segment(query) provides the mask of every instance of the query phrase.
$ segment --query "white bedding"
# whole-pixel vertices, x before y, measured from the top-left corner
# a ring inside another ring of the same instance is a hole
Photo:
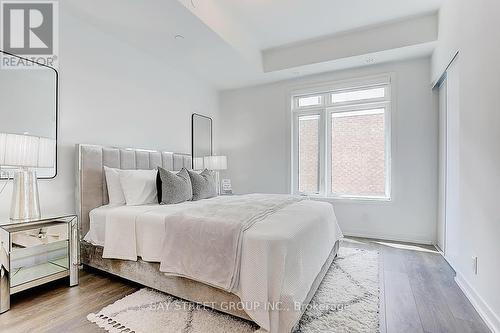
[[[314,280],[328,257],[336,241],[342,237],[331,204],[309,200],[305,200],[288,205],[254,225],[243,234],[240,274],[234,293],[240,297],[249,316],[266,331],[275,332],[289,332],[299,318],[301,312],[297,305],[304,301]],[[110,258],[135,260],[139,257],[146,261],[160,261],[164,236],[164,225],[165,217],[182,211],[203,205],[210,200],[220,200],[220,198],[204,200],[173,205],[123,206],[115,207],[107,206],[96,209],[91,212],[90,230],[84,239],[92,243],[104,246],[105,256]],[[135,226],[135,234],[112,225],[106,225],[111,215],[115,220],[122,216],[129,221],[132,215]]]
[[[286,195],[268,194],[253,194],[241,196],[223,196],[201,202],[195,207],[165,217],[165,236],[160,267],[160,271],[170,275],[186,277],[233,293],[239,280],[241,253],[244,233],[254,225],[287,206],[303,200],[303,197]],[[188,235],[182,238],[178,235]],[[130,229],[134,228],[131,222]],[[116,222],[122,225],[121,221]]]
[[[159,219],[144,220],[142,223],[136,225],[136,233],[134,236],[135,241],[134,250],[134,256],[130,257],[120,256],[115,259],[137,260],[137,257],[141,257],[144,261],[153,262],[159,262],[164,235],[164,229],[163,222]],[[105,205],[95,209],[90,212],[90,228],[84,240],[95,245],[104,246],[106,235],[106,217],[112,213],[119,211],[128,214],[137,207],[120,205],[120,206]],[[163,207],[158,204],[139,206],[145,210]],[[121,243],[126,244],[128,238],[127,234]],[[108,234],[108,238],[114,234]],[[113,237],[119,239],[119,237]]]

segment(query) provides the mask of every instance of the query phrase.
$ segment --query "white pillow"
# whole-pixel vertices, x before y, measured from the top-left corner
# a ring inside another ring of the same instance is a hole
[[[126,202],[122,188],[119,175],[120,170],[118,169],[111,168],[104,166],[106,180],[109,200],[109,204],[114,205],[125,205]]]
[[[120,170],[119,173],[120,181],[125,199],[127,205],[141,205],[158,203],[156,182],[158,170],[154,169],[155,170]]]

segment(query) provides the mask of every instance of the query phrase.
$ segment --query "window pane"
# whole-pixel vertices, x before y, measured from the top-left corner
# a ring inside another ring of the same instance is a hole
[[[298,106],[301,107],[313,106],[320,105],[321,103],[321,96],[308,96],[306,97],[299,97],[298,100]]]
[[[385,97],[385,87],[381,87],[375,88],[360,90],[343,92],[332,93],[332,103],[337,103],[350,102],[360,100],[365,100],[370,99],[381,98]]]
[[[332,127],[331,136],[331,192],[340,195],[385,197],[385,130],[384,109],[376,109],[372,110],[332,113],[331,123]]]
[[[313,115],[311,116],[299,116],[298,121],[298,135],[299,175],[298,179],[299,185],[299,192],[304,193],[319,193],[319,131],[320,115]]]

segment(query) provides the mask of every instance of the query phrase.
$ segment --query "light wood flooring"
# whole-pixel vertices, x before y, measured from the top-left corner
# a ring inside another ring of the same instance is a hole
[[[355,238],[348,238],[343,242],[343,246],[378,250],[380,254],[381,308],[381,333],[397,333],[414,332],[429,333],[452,332],[477,333],[490,332],[478,314],[454,281],[454,272],[444,259],[430,246]],[[14,295],[11,299],[11,309],[0,316],[0,332],[104,332],[86,319],[87,314],[98,311],[103,307],[139,289],[138,285],[100,272],[83,270],[80,274],[80,285],[71,288],[67,287],[68,280],[59,281]]]

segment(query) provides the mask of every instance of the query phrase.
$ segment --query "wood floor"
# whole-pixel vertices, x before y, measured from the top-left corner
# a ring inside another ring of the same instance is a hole
[[[481,333],[490,331],[458,286],[454,280],[455,272],[433,246],[420,245],[351,238],[344,241],[344,246],[355,247],[376,250],[380,252],[381,312],[381,332],[394,333],[408,332],[435,333],[447,332],[454,333]]]
[[[470,303],[453,280],[454,272],[433,247],[353,238],[344,240],[343,246],[378,250],[380,254],[381,308],[381,333],[423,332],[427,333],[452,332],[476,333],[490,332]],[[0,315],[0,332],[104,332],[86,320],[86,314],[99,311],[103,307],[138,289],[138,285],[95,271],[81,271],[79,286],[68,288],[66,279],[59,281],[14,295],[11,299],[11,310]]]

